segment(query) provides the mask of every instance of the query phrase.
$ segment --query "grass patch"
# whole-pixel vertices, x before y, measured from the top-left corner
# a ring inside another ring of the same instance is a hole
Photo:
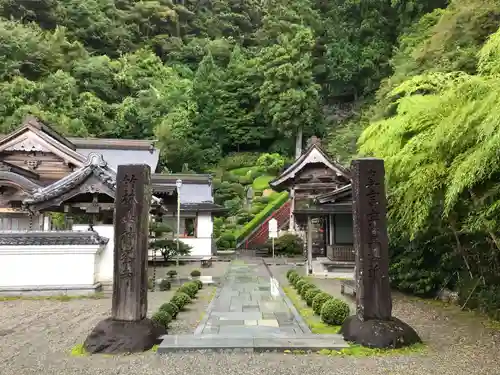
[[[338,351],[336,350],[323,349],[317,354],[331,356],[349,356],[362,357],[377,356],[404,355],[416,353],[423,353],[426,349],[426,345],[421,343],[398,349],[377,349],[364,347],[360,345],[350,343],[350,347]],[[289,286],[284,286],[283,290],[303,318],[306,323],[314,334],[336,334],[340,331],[340,326],[331,326],[324,323],[301,298],[293,288]],[[292,351],[293,354],[303,354]]]
[[[106,298],[104,293],[95,293],[97,294],[88,295],[74,296],[64,295],[42,296],[8,296],[0,297],[0,302],[12,301],[19,300],[52,300],[56,301],[65,302],[82,299],[99,299]]]
[[[257,191],[262,191],[268,188],[269,188],[269,182],[273,180],[276,177],[272,176],[260,176],[255,179],[252,184],[253,189]]]
[[[77,344],[71,349],[70,354],[73,357],[79,357],[90,356],[90,352],[89,354],[85,349],[83,344]],[[156,353],[158,350],[158,346],[160,345],[154,345],[149,351]],[[99,354],[100,356],[105,357],[113,357],[113,355],[111,354]]]
[[[349,356],[360,357],[383,356],[392,356],[413,354],[424,353],[427,349],[426,345],[422,343],[418,343],[407,347],[396,349],[379,349],[363,347],[363,346],[355,344],[351,344],[350,348],[345,348],[338,351],[334,350],[323,349],[317,353],[321,355],[334,356]]]
[[[288,286],[284,286],[283,289],[285,293],[292,302],[295,307],[303,318],[306,323],[314,334],[337,334],[341,326],[334,326],[328,325],[321,321],[320,317],[314,314],[313,310],[304,302],[293,288]]]
[[[83,344],[76,344],[71,350],[70,355],[74,357],[79,357],[86,356],[90,355],[85,349]]]
[[[234,169],[230,171],[229,172],[237,176],[243,176],[247,175],[248,172],[252,170],[253,167],[239,167],[241,168]]]

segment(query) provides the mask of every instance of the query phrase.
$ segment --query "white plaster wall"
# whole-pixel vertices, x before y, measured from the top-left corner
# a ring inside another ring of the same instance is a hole
[[[208,256],[212,254],[212,244],[213,222],[211,213],[200,212],[197,216],[197,232],[196,230],[197,238],[182,238],[181,240],[188,245],[192,247],[191,252],[191,256]]]
[[[94,225],[94,230],[101,236],[109,239],[109,240],[105,247],[99,254],[97,261],[97,281],[105,284],[113,281],[114,259],[114,225]],[[84,231],[88,230],[88,225],[73,225],[73,230],[78,231]]]
[[[97,282],[97,264],[96,260],[100,249],[100,245],[71,246],[66,245],[62,246],[0,246],[0,288],[21,288],[52,286],[91,286]]]

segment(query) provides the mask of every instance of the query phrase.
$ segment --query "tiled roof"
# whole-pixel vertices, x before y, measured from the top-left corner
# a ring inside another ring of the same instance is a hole
[[[8,245],[13,246],[52,245],[103,245],[108,243],[109,239],[104,237],[99,236],[97,232],[91,231],[24,231],[26,232],[18,231],[14,232],[0,231],[0,246],[4,246]]]

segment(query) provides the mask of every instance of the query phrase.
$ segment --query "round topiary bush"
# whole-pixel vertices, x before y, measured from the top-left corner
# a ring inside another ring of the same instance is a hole
[[[201,271],[197,269],[196,269],[192,271],[191,271],[190,275],[193,277],[200,277],[201,275]]]
[[[289,269],[286,274],[287,279],[290,281],[292,275],[296,274],[298,277],[298,274],[296,270],[292,268],[293,269]]]
[[[171,285],[170,281],[166,280],[167,279],[162,279],[159,285],[159,286],[160,291],[167,291],[171,289]]]
[[[154,322],[160,326],[167,328],[169,323],[172,321],[172,317],[168,312],[160,310],[154,314],[153,314],[152,318],[153,322]]]
[[[350,311],[349,307],[346,302],[335,298],[332,298],[324,303],[321,309],[321,320],[325,323],[331,325],[341,325],[349,315]]]
[[[179,308],[179,310],[183,310],[184,307],[191,302],[191,299],[189,295],[185,293],[181,292],[178,292],[172,297],[171,302]]]
[[[299,280],[295,282],[295,288],[300,295],[300,293],[301,287],[307,283],[307,281],[303,279],[299,279]]]
[[[177,274],[177,271],[175,270],[169,270],[167,273],[167,274],[170,278],[174,278]]]
[[[300,275],[297,273],[292,273],[290,276],[289,280],[290,284],[294,285],[297,280],[300,279]]]
[[[164,311],[170,314],[172,318],[175,318],[177,315],[179,311],[179,308],[175,304],[171,302],[167,302],[167,303],[162,304],[159,309],[160,311]]]
[[[307,283],[303,285],[302,286],[300,292],[301,297],[302,297],[304,300],[307,292],[307,291],[313,289],[317,287],[313,284],[311,283]]]
[[[188,283],[184,283],[178,290],[180,292],[186,293],[190,298],[194,298],[196,295],[199,289],[198,290],[198,285],[192,282],[186,282]]]
[[[305,294],[305,299],[307,306],[312,306],[313,300],[321,291],[319,289],[315,288],[310,288],[312,289],[308,289]]]
[[[334,297],[326,293],[322,292],[318,294],[313,298],[312,306],[313,310],[316,315],[320,315],[324,303]]]
[[[195,283],[197,285],[198,289],[202,289],[203,287],[203,282],[200,280],[194,280],[193,283]]]

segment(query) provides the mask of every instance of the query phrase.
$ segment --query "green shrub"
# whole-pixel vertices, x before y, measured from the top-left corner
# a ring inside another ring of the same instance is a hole
[[[203,288],[203,284],[201,280],[193,280],[193,284],[194,283],[197,285],[198,289],[202,289]]]
[[[252,204],[252,206],[250,210],[250,213],[256,215],[258,214],[265,209],[266,205],[264,204],[258,203],[254,203],[256,204]]]
[[[299,255],[303,254],[304,248],[304,243],[302,239],[298,235],[290,233],[286,233],[275,239],[274,244],[275,254],[288,256]],[[266,244],[267,249],[272,249],[272,240],[268,240]]]
[[[296,273],[292,273],[289,278],[289,281],[291,285],[294,285],[298,278],[300,278],[300,274],[299,276],[298,272],[294,272]]]
[[[321,310],[325,302],[333,298],[332,296],[326,293],[322,292],[318,294],[313,298],[313,300],[312,307],[314,312],[317,316],[321,314]]]
[[[250,167],[255,165],[260,155],[259,153],[243,152],[235,153],[230,154],[219,161],[218,166],[225,170],[232,170],[244,167]]]
[[[171,289],[171,282],[166,279],[162,279],[159,285],[160,292],[161,291],[167,291]]]
[[[191,299],[189,295],[185,293],[181,292],[178,292],[172,297],[171,302],[179,308],[179,310],[183,310],[185,306],[191,302]]]
[[[165,311],[170,314],[172,318],[175,318],[177,315],[179,311],[179,308],[174,303],[170,302],[165,302],[167,303],[162,304],[159,309],[161,311]]]
[[[273,180],[274,178],[273,176],[269,176],[265,175],[263,176],[258,177],[253,181],[252,185],[253,189],[257,191],[262,191],[269,188],[269,182]]]
[[[191,271],[190,275],[193,277],[200,277],[201,275],[201,271],[197,269],[196,269],[192,271]]]
[[[175,278],[173,277],[177,276],[177,271],[175,270],[169,270],[167,273],[167,275],[171,278]]]
[[[239,184],[244,185],[248,185],[252,184],[253,180],[250,175],[243,175],[245,176],[240,176],[238,180]]]
[[[312,289],[308,289],[305,294],[305,299],[307,306],[311,307],[313,302],[313,299],[322,291],[316,288],[310,288]]]
[[[255,203],[259,203],[265,205],[267,205],[271,200],[271,198],[267,196],[258,196],[260,197],[255,197],[252,202]]]
[[[280,207],[287,201],[289,196],[288,192],[282,192],[277,199],[274,200],[267,205],[257,214],[254,217],[250,222],[243,226],[243,227],[235,236],[237,241],[241,240],[251,232],[273,213],[276,209]]]
[[[151,277],[149,278],[148,279],[148,290],[152,291],[154,288],[154,282],[152,277]]]
[[[264,169],[268,173],[274,175],[278,174],[284,166],[285,162],[284,158],[280,154],[276,153],[263,153],[258,159],[256,165]]]
[[[240,176],[245,176],[251,171],[252,167],[248,166],[246,167],[242,167],[234,169],[233,168],[230,172],[235,175]]]
[[[305,300],[305,297],[308,290],[316,288],[316,286],[314,284],[310,283],[305,283],[301,288],[300,293],[301,297]]]
[[[297,289],[297,285],[300,281],[304,281],[304,279],[300,276],[296,277],[295,277],[293,282],[292,285],[293,287]]]
[[[330,325],[341,325],[349,315],[350,311],[349,307],[347,303],[341,300],[333,298],[326,301],[322,306],[320,315],[323,322]]]
[[[167,328],[169,323],[172,321],[172,317],[168,312],[160,310],[154,314],[153,314],[152,318],[151,318],[153,322],[157,323],[158,325],[162,327]]]
[[[235,248],[236,244],[236,242],[234,234],[225,231],[217,241],[216,245],[218,249],[222,250]]]
[[[289,281],[291,280],[292,275],[298,275],[297,271],[296,270],[292,268],[287,271],[286,276]]]
[[[186,282],[188,283],[184,283],[178,290],[178,292],[182,292],[187,294],[191,299],[195,297],[198,291],[198,287],[196,284],[191,282]]]
[[[307,281],[305,279],[302,279],[298,280],[295,284],[295,288],[300,295],[300,293],[301,289],[303,285],[307,284]]]

